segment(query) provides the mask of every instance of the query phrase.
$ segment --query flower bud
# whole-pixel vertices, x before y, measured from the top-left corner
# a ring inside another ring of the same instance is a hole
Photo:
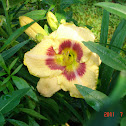
[[[6,23],[6,20],[4,16],[2,15],[0,15],[0,28],[2,26],[5,21]]]
[[[44,37],[43,34],[39,33],[36,35],[36,38],[37,42],[41,42],[41,41],[43,38]]]
[[[61,19],[60,23],[62,24],[66,23],[66,20],[65,19]]]
[[[52,30],[53,31],[57,30],[58,26],[59,26],[58,21],[56,17],[53,13],[49,11],[49,13],[48,11],[46,18],[47,16],[47,21],[49,25]]]
[[[45,37],[43,36],[47,36],[47,34],[45,30],[36,22],[33,24],[25,30],[25,32],[28,36],[32,38],[36,41],[36,36],[37,34],[41,34],[41,36]],[[19,19],[20,25],[23,26],[28,24],[32,22],[33,20],[34,22],[34,20],[26,16],[20,16]]]

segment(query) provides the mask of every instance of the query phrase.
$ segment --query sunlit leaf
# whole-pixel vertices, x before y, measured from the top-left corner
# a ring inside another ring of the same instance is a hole
[[[36,10],[29,12],[24,15],[25,16],[29,17],[34,20],[40,20],[44,19],[46,12],[45,10]]]
[[[121,17],[126,19],[126,6],[116,3],[106,2],[101,2],[94,5],[102,7],[111,13],[115,14]]]

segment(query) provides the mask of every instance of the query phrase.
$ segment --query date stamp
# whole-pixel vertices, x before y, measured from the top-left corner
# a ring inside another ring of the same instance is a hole
[[[104,112],[104,117],[114,117],[115,115],[115,113],[113,112]],[[123,112],[120,112],[120,116],[122,117],[123,116]]]

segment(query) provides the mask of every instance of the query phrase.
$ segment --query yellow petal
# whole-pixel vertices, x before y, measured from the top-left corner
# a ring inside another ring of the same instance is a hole
[[[92,89],[96,89],[96,85],[98,76],[99,67],[97,65],[93,64],[91,66],[91,63],[87,63],[90,61],[86,62],[86,71],[84,75],[82,76],[78,76],[76,72],[76,77],[75,79],[70,81],[66,79],[67,78],[63,75],[59,75],[58,78],[58,84],[60,84],[61,88],[65,91],[69,91],[71,96],[74,97],[78,98],[82,98],[82,96],[77,89],[74,84],[78,84],[88,87]]]
[[[49,58],[47,55],[47,49],[52,46],[53,46],[54,42],[53,40],[47,37],[48,38],[45,38],[38,44],[32,49],[26,53],[25,52],[24,59],[24,65],[26,65],[27,66],[30,73],[35,76],[40,77],[54,76],[58,75],[63,71],[59,70],[52,70],[46,65],[46,61],[44,61],[48,58]],[[54,58],[52,57],[50,57],[50,58]]]
[[[47,16],[47,21],[49,25],[52,30],[53,31],[57,30],[59,23],[58,25],[58,21],[56,17],[53,13],[49,11],[49,13],[48,11],[46,18]]]
[[[35,40],[36,39],[36,35],[39,33],[43,35],[43,36],[47,36],[47,34],[43,28],[37,23],[35,21],[35,23],[30,26],[30,27],[25,30],[25,32],[27,35]],[[32,22],[33,20],[34,22],[34,20],[26,16],[20,16],[19,19],[20,25],[23,26]]]
[[[99,66],[101,63],[100,57],[95,53],[91,52],[90,59],[91,60],[97,65]]]
[[[56,31],[50,34],[50,37],[53,38],[54,38],[56,44],[54,50],[55,48],[55,50],[58,54],[58,50],[57,50],[60,44],[64,41],[69,39],[70,40],[74,43],[74,42],[79,43],[80,43],[80,45],[83,51],[83,55],[84,53],[83,57],[82,57],[80,62],[82,63],[87,61],[91,56],[93,60],[94,57],[94,62],[99,63],[97,62],[101,63],[100,62],[99,56],[95,56],[96,54],[91,52],[82,42],[83,41],[94,41],[95,38],[93,34],[89,29],[85,28],[78,27],[73,24],[67,23],[60,25]]]
[[[57,77],[52,77],[54,78],[47,77],[49,78],[40,78],[40,79],[37,85],[37,89],[40,94],[46,97],[50,97],[55,93],[61,89],[60,86],[61,85],[58,85]]]
[[[76,25],[68,23],[63,23],[65,24],[62,24],[58,27],[57,32],[57,38],[63,38],[70,39],[78,41],[94,41],[95,38],[93,34],[90,30],[86,28],[78,27]]]

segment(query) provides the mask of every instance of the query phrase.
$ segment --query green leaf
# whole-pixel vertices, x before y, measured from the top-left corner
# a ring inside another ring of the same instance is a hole
[[[29,116],[29,126],[39,126],[39,124],[34,120],[36,119],[34,119]]]
[[[11,82],[9,80],[7,83],[7,88],[8,88],[10,92],[14,91],[14,88]]]
[[[27,126],[29,125],[24,122],[18,120],[12,119],[7,119],[7,121],[9,121],[12,125],[17,126]]]
[[[109,12],[108,12],[105,10],[103,10],[102,24],[101,27],[100,42],[101,43],[107,43],[108,30],[109,22]]]
[[[65,100],[57,93],[58,94],[55,94],[57,99],[64,105],[69,109],[67,110],[70,110],[79,121],[83,124],[83,119],[79,113],[77,113],[79,112],[75,110],[72,105],[71,105]]]
[[[8,85],[6,84],[2,85],[2,81],[0,81],[0,92],[4,90]]]
[[[22,2],[24,1],[22,0],[9,0],[9,3],[10,7],[16,6],[17,5],[21,3]]]
[[[24,108],[20,108],[19,110],[27,114],[29,114],[29,115],[34,117],[38,119],[48,120],[48,119],[39,113],[31,109]]]
[[[25,16],[29,17],[34,20],[40,20],[44,19],[46,12],[45,10],[36,10],[29,12],[24,15]]]
[[[27,41],[22,42],[7,50],[2,52],[2,54],[1,54],[4,59],[5,60],[6,60],[12,56],[22,47],[31,40],[25,40]]]
[[[23,65],[24,64],[20,64],[14,71],[11,75],[13,76],[15,74],[20,70]]]
[[[83,42],[85,46],[86,46],[93,52],[97,53],[100,57],[100,58],[102,61],[102,62],[111,67],[117,70],[126,70],[126,59],[123,58],[118,54],[111,50],[100,45],[93,42]]]
[[[114,69],[104,64],[102,64],[100,69],[101,81],[100,91],[104,92],[104,93],[108,94],[110,90],[109,90],[111,87],[111,85],[109,84],[112,77],[112,76]],[[124,42],[126,35],[126,31],[125,33],[126,29],[126,21],[124,20],[122,20],[116,29],[112,37],[110,44],[111,45],[121,48],[122,48],[123,44],[125,41]],[[120,52],[120,50],[116,48],[112,47],[109,47],[110,49],[118,53]]]
[[[126,33],[126,20],[122,20],[118,26],[114,33],[111,41],[110,44],[117,47],[122,48],[124,41],[125,43]],[[116,48],[112,47],[111,46],[111,50],[112,50],[118,53],[120,52],[120,50]]]
[[[36,101],[38,101],[38,99],[35,93],[29,85],[25,80],[16,76],[12,76],[12,79],[18,89],[29,88],[30,88],[29,92],[27,92],[28,97],[29,96]]]
[[[57,2],[55,2],[52,0],[44,0],[41,2],[48,4],[48,5],[52,5],[56,3]]]
[[[80,85],[76,85],[78,84],[75,85],[81,94],[84,98],[84,99],[87,103],[88,104],[95,110],[98,111],[104,106],[102,105],[105,105],[107,100],[109,100],[107,96],[108,95],[106,95],[103,93],[99,91],[90,89],[90,88]]]
[[[26,80],[30,81],[30,83],[34,83],[35,86],[36,84],[39,80],[40,79],[36,77],[31,75],[28,71],[24,65],[22,68],[17,74]]]
[[[108,2],[101,2],[94,5],[102,7],[111,13],[115,14],[121,17],[126,19],[126,6],[120,4]]]
[[[3,114],[0,112],[0,126],[3,126],[5,121]]]
[[[16,63],[18,59],[18,56],[16,59],[12,61],[12,62],[9,66],[9,70],[11,70]]]
[[[120,126],[126,126],[126,117],[124,117],[121,119]]]
[[[54,110],[58,115],[59,113],[59,108],[58,104],[52,99],[50,98],[46,99],[48,98],[45,98],[41,99],[43,104],[44,103],[45,103],[47,107],[48,106],[50,109],[51,107],[53,111]]]
[[[28,27],[32,25],[35,21],[34,21],[30,23],[22,27],[21,27],[18,29],[11,35],[10,36],[5,42],[3,46],[0,48],[0,52],[1,52],[7,47],[15,40],[25,31]]]
[[[8,73],[2,72],[0,72],[0,77],[6,75]]]
[[[60,5],[61,3],[61,8],[63,8],[63,9],[67,7],[68,7],[73,4],[77,4],[80,3],[80,0],[61,0]]]
[[[4,114],[10,111],[16,107],[19,103],[20,102],[20,98],[24,96],[29,90],[29,88],[25,88],[25,89],[18,90],[11,93],[12,94],[5,95],[1,97],[0,98],[0,111],[3,115]]]
[[[1,54],[0,55],[0,65],[4,70],[8,72],[8,68],[7,67]]]
[[[10,80],[10,76],[9,75],[6,79],[5,77],[1,85],[3,85],[9,81]]]
[[[126,71],[121,71],[120,75],[117,81],[117,83],[115,87],[110,96],[110,98],[113,99],[111,100],[115,102],[116,101],[117,101],[126,94]]]

